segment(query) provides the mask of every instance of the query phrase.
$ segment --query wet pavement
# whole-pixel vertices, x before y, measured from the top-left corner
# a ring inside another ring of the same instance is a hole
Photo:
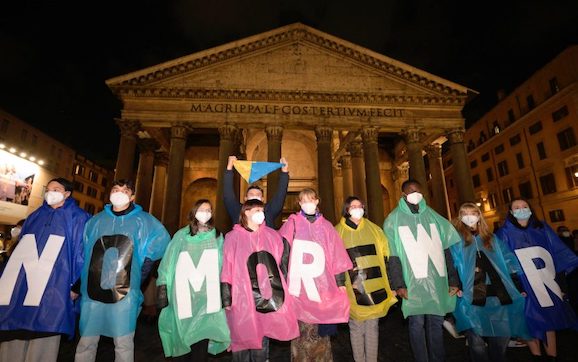
[[[380,320],[380,332],[379,361],[405,362],[413,360],[408,338],[408,329],[407,322],[403,319],[399,308],[394,306],[388,315]],[[135,361],[155,362],[160,361],[169,361],[172,359],[164,357],[156,323],[147,323],[139,319],[135,337]],[[558,331],[558,361],[578,361],[577,345],[578,341],[578,331]],[[339,325],[338,334],[332,338],[334,361],[338,362],[353,361],[347,324]],[[469,361],[464,338],[456,339],[444,330],[446,357],[447,362]],[[272,340],[270,348],[270,362],[290,361],[290,342],[280,342]],[[104,337],[100,340],[97,361],[114,361],[114,346],[112,339]],[[508,348],[507,357],[509,362],[524,362],[531,361],[531,356],[526,346],[516,348]],[[62,341],[58,361],[66,362],[73,361],[76,341]],[[226,352],[217,356],[213,356],[208,360],[222,362],[231,361],[231,354]]]

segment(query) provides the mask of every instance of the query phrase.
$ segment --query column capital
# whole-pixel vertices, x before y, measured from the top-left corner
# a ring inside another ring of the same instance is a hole
[[[186,138],[189,132],[192,131],[192,127],[188,123],[184,122],[175,122],[171,124],[171,139],[175,138],[179,138],[183,139]]]
[[[429,159],[441,158],[441,153],[442,149],[441,145],[437,143],[433,143],[428,145],[423,148],[426,152]]]
[[[340,168],[335,167],[333,168],[334,176],[335,177],[343,177],[342,169]]]
[[[403,164],[398,166],[394,168],[392,173],[392,177],[394,181],[400,179],[404,180],[409,178],[409,165],[405,163]]]
[[[351,157],[350,155],[344,155],[340,157],[340,162],[342,170],[343,169],[350,169],[352,168]]]
[[[320,143],[330,143],[332,140],[333,130],[331,127],[323,126],[318,126],[316,127],[315,128],[315,133],[317,138],[317,142]]]
[[[460,143],[464,143],[464,139],[465,129],[460,127],[461,128],[457,128],[449,129],[446,131],[450,144]]]
[[[239,130],[236,125],[232,124],[226,124],[218,128],[220,139],[223,140],[231,141],[235,142],[237,137],[238,130]]]
[[[368,145],[373,143],[377,144],[379,132],[377,127],[371,126],[362,127],[361,134],[364,145]]]
[[[168,166],[169,158],[168,154],[165,152],[156,152],[155,154],[154,165],[157,166],[166,167]]]
[[[265,132],[267,136],[267,140],[270,141],[275,141],[280,142],[282,141],[283,133],[283,127],[279,126],[268,126],[265,128]]]
[[[151,138],[142,138],[138,140],[137,145],[138,143],[139,152],[142,154],[153,154],[155,150],[159,147],[159,145],[157,141]]]
[[[362,143],[358,141],[354,141],[350,143],[347,148],[352,158],[353,157],[359,157],[359,158],[363,156],[363,152]]]
[[[122,138],[123,137],[127,137],[131,138],[136,139],[137,132],[141,129],[141,127],[140,122],[136,121],[122,119],[116,118],[115,121],[120,130]]]
[[[425,134],[421,128],[410,127],[412,128],[407,128],[402,130],[401,134],[407,144],[414,143],[419,143],[422,141],[423,137]]]

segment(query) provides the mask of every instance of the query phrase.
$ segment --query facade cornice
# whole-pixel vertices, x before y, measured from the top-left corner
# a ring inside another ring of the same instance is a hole
[[[129,86],[138,86],[151,85],[174,77],[178,77],[188,73],[197,71],[284,45],[292,43],[307,43],[311,45],[363,65],[377,70],[383,74],[408,82],[420,88],[435,92],[436,94],[454,97],[467,97],[468,93],[477,93],[472,90],[367,49],[361,47],[307,26],[297,23],[200,52],[155,66],[107,80],[107,85],[114,91]]]
[[[264,90],[218,89],[165,88],[155,87],[121,86],[116,89],[117,94],[123,98],[184,98],[200,100],[257,101],[305,102],[328,103],[386,105],[431,105],[464,106],[467,97],[463,95],[454,96],[450,95],[444,96],[427,96],[402,94],[398,95],[355,92],[318,92],[296,91]]]

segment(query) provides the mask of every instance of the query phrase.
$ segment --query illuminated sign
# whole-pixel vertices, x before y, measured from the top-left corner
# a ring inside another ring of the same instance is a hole
[[[35,175],[39,173],[39,166],[33,162],[23,159],[12,153],[0,149],[0,215],[10,216],[12,218],[25,218]]]

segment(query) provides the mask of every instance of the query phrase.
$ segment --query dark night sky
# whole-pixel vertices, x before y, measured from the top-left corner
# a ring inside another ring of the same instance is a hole
[[[497,89],[511,90],[570,44],[578,44],[578,1],[503,0],[499,2],[388,0],[360,2],[337,0],[260,0],[252,1],[216,0],[202,1],[180,0],[124,0],[95,2],[60,0],[43,0],[41,6],[29,1],[4,1],[0,8],[0,106],[58,139],[73,146],[80,152],[104,164],[114,165],[119,135],[113,118],[119,116],[120,106],[104,83],[106,79],[298,21],[478,91],[480,95],[465,108],[466,120],[476,119],[495,103]]]

